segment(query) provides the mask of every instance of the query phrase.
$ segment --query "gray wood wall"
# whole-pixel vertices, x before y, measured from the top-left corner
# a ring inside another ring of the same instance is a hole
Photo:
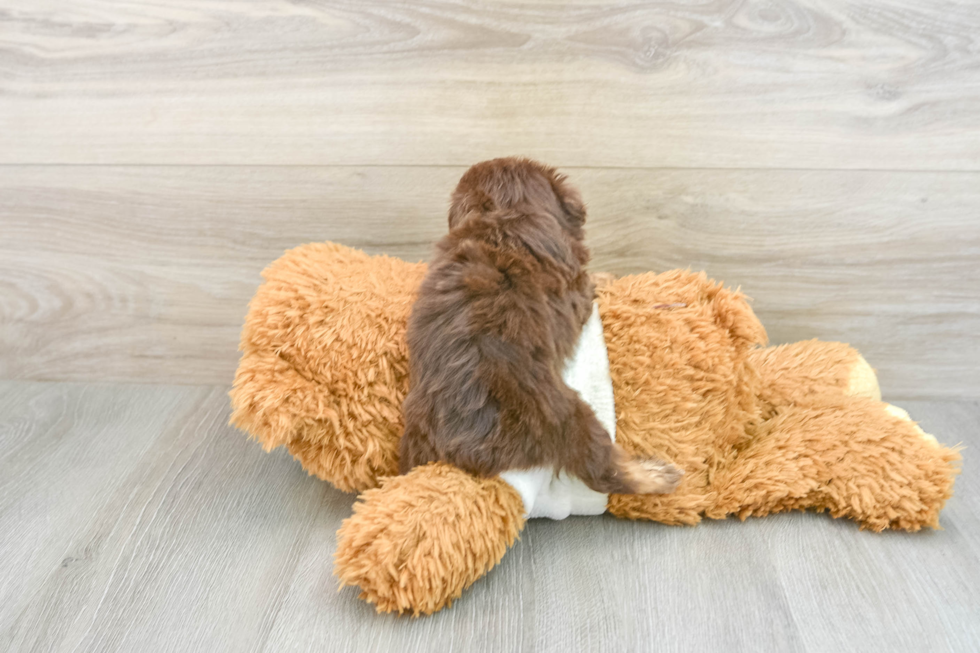
[[[8,0],[0,14],[0,379],[229,383],[236,364],[238,331],[263,266],[293,245],[327,239],[414,259],[427,258],[432,241],[444,231],[447,195],[466,165],[495,155],[527,154],[564,168],[588,200],[595,267],[621,273],[682,267],[701,269],[751,294],[774,343],[814,337],[851,342],[877,369],[889,398],[978,397],[980,384],[980,10],[972,3],[877,0],[873,2],[555,2],[523,3],[176,0],[46,2]]]

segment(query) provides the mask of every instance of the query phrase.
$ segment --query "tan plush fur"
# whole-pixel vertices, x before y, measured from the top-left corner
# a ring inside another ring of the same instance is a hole
[[[361,598],[375,605],[379,612],[409,612],[415,614],[428,614],[447,606],[467,588],[499,562],[524,525],[523,508],[520,497],[512,487],[498,478],[478,478],[445,463],[432,463],[412,469],[407,475],[386,478],[380,487],[366,491],[354,508],[354,515],[344,522],[335,557],[335,570],[343,585],[361,586]]]
[[[693,525],[704,516],[720,519],[732,514],[743,518],[794,509],[810,509],[853,518],[870,530],[937,528],[940,509],[951,494],[958,452],[932,444],[911,422],[889,414],[889,406],[870,396],[878,389],[856,393],[851,386],[852,372],[864,361],[855,350],[843,344],[812,341],[761,349],[766,334],[743,298],[698,275],[678,271],[620,279],[604,288],[599,297],[617,406],[617,439],[632,455],[661,455],[685,470],[686,476],[675,493],[661,496],[611,495],[608,510],[620,517]],[[687,304],[682,308],[653,308],[677,303]]]
[[[415,292],[425,273],[425,266],[385,257],[373,257],[343,246],[328,243],[304,245],[289,252],[262,272],[266,280],[251,302],[241,341],[242,356],[232,391],[232,423],[253,435],[267,451],[284,444],[309,472],[345,491],[360,491],[377,485],[379,477],[396,473],[399,438],[402,430],[401,406],[408,389],[408,366],[405,330]]]
[[[808,508],[852,518],[869,529],[938,527],[939,511],[952,493],[958,453],[935,442],[894,407],[881,402],[872,371],[856,351],[843,344],[812,341],[764,349],[766,334],[743,296],[692,272],[677,271],[626,277],[603,284],[598,294],[616,400],[618,441],[630,454],[673,461],[687,473],[677,491],[669,495],[611,495],[607,509],[619,517],[693,525],[705,517],[748,516]],[[233,421],[270,449],[284,444],[308,471],[346,491],[382,487],[364,494],[340,530],[335,570],[343,583],[359,585],[363,597],[384,611],[427,613],[443,608],[498,561],[522,528],[520,496],[498,479],[477,480],[448,465],[426,466],[398,479],[381,480],[397,473],[398,437],[402,428],[400,406],[408,388],[405,325],[426,266],[366,254],[331,243],[293,249],[264,272],[266,281],[252,301],[242,337],[242,358],[232,391]]]

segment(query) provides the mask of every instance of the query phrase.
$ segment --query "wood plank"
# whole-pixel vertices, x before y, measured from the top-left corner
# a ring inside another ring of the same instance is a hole
[[[567,166],[980,170],[980,8],[974,3],[897,0],[833,3],[799,0],[774,3],[638,1],[517,3],[450,2],[249,2],[245,0],[143,0],[139,2],[8,0],[0,21],[0,163],[464,165],[493,156],[524,153]]]
[[[313,240],[330,240],[419,261],[444,231],[448,195],[462,167],[8,167],[0,168],[0,352],[0,378],[135,380],[186,383],[229,382],[237,363],[238,332],[261,269],[288,248]],[[594,268],[624,273],[685,267],[702,270],[750,293],[774,343],[816,338],[852,342],[879,371],[885,394],[891,397],[975,397],[980,391],[980,286],[980,175],[968,173],[570,169],[590,206],[589,238],[594,252]]]
[[[11,502],[0,514],[0,550],[6,563],[1,575],[6,596],[0,607],[0,642],[5,650],[87,651],[174,650],[259,650],[276,616],[276,600],[296,565],[294,547],[304,543],[324,507],[339,517],[349,512],[352,498],[311,479],[286,455],[265,456],[259,447],[228,426],[227,388],[187,388],[162,386],[37,385],[27,386],[36,395],[24,410],[8,404],[0,429],[16,423],[23,435],[18,453],[4,458],[4,499]],[[12,386],[0,383],[0,397]],[[56,434],[47,423],[60,425]],[[161,415],[158,405],[171,409]]]
[[[30,650],[26,642],[34,637],[55,639],[64,636],[81,606],[80,596],[98,597],[96,568],[107,562],[106,540],[128,535],[116,512],[130,505],[133,480],[142,474],[140,464],[154,455],[154,441],[171,423],[184,421],[208,392],[199,388],[138,386],[121,387],[0,382],[0,557],[4,562],[0,578],[0,647],[4,650]],[[85,537],[96,512],[104,515],[98,534]],[[56,584],[62,603],[55,605],[56,596],[41,597],[45,584]],[[35,616],[28,619],[23,611],[32,600],[36,606]]]
[[[598,517],[532,521],[498,568],[471,588],[452,608],[420,620],[376,615],[351,587],[336,593],[331,561],[337,528],[350,511],[352,498],[304,474],[296,463],[279,452],[270,455],[227,426],[227,388],[0,382],[0,558],[0,649],[22,651],[377,651],[596,651],[655,650],[807,651],[848,650],[976,650],[980,641],[980,489],[980,463],[968,454],[955,493],[941,518],[944,531],[913,534],[860,532],[853,523],[812,514],[785,514],[741,522],[733,519],[684,528]],[[980,402],[928,402],[904,403],[925,429],[944,441],[979,446]]]

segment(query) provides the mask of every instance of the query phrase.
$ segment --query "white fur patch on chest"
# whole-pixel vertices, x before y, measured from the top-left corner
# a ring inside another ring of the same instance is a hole
[[[527,518],[544,517],[561,520],[570,515],[597,515],[605,512],[608,495],[591,490],[580,480],[563,472],[556,475],[552,468],[538,467],[522,470],[510,470],[501,474],[501,478],[509,484],[521,495]],[[613,440],[615,440],[615,407],[607,353],[598,306],[594,304],[592,314],[584,326],[572,357],[567,361],[562,378],[592,409]]]

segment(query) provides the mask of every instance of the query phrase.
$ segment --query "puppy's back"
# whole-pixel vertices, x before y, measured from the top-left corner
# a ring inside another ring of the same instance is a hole
[[[448,460],[476,474],[492,475],[509,468],[551,463],[553,444],[542,441],[542,434],[553,431],[561,417],[550,408],[561,401],[560,367],[570,353],[591,306],[591,287],[575,255],[563,240],[559,224],[547,215],[501,211],[469,218],[443,239],[414,306],[408,333],[411,356],[411,391],[405,405],[406,429],[402,463],[403,470],[431,460]]]

